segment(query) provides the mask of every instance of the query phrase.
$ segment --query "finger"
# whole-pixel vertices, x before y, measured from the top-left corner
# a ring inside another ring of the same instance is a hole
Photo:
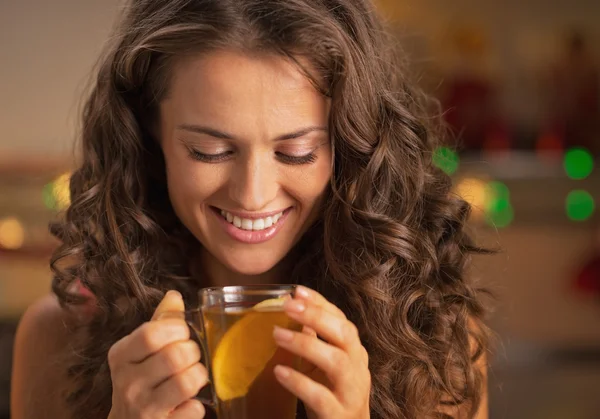
[[[309,362],[325,373],[327,377],[335,386],[339,385],[345,376],[351,372],[352,368],[349,356],[341,349],[331,345],[312,336],[275,326],[273,337],[279,346]]]
[[[193,399],[185,402],[176,408],[168,417],[170,419],[186,419],[190,418],[199,419],[204,418],[206,412],[205,408],[201,402],[197,400]]]
[[[182,296],[179,292],[174,290],[169,290],[165,295],[162,300],[156,308],[153,316],[151,320],[156,320],[167,313],[178,312],[185,312],[185,307]]]
[[[327,311],[333,314],[345,319],[346,317],[345,313],[338,307],[330,302],[322,295],[316,291],[306,287],[302,286],[298,286],[295,292],[295,296],[300,299],[311,302],[317,305],[323,307]]]
[[[175,319],[166,319],[158,321],[148,322],[136,329],[130,336],[130,350],[132,355],[131,362],[136,363],[142,362],[150,356],[167,346],[175,342],[186,341],[190,340],[190,333],[189,328],[184,321]]]
[[[155,406],[158,412],[168,412],[197,395],[201,388],[205,386],[208,382],[208,374],[206,368],[201,364],[197,363],[185,370],[171,377],[156,388],[151,394],[152,400],[148,401]]]
[[[200,361],[200,350],[197,344],[191,340],[187,340],[173,343],[165,347],[145,360],[144,362],[134,365],[132,370],[136,376],[141,378],[147,387],[152,388],[156,387],[172,376],[184,371]]]
[[[317,333],[311,328],[307,326],[303,326],[302,331],[302,333],[306,334],[310,336],[317,337]]]
[[[284,303],[284,308],[289,317],[314,330],[318,336],[330,343],[347,351],[359,351],[361,344],[356,326],[346,319],[333,314],[321,306],[312,303],[308,301],[296,300],[291,300]]]
[[[305,359],[301,358],[299,367],[297,369],[304,374],[309,375],[313,373],[317,368],[314,364]],[[317,338],[317,333],[311,328],[303,325],[302,333],[313,338]]]
[[[335,413],[339,411],[339,403],[336,398],[327,387],[312,380],[303,374],[300,373],[291,368],[281,365],[277,365],[274,370],[275,375],[281,385],[304,402],[305,406],[316,413],[317,417],[339,417]]]
[[[188,326],[183,320],[173,319],[163,319],[165,320],[147,322],[140,326],[129,335],[120,340],[113,345],[109,351],[108,355],[109,365],[113,366],[125,363],[139,363],[168,345],[178,341],[187,341],[190,337],[190,332]]]

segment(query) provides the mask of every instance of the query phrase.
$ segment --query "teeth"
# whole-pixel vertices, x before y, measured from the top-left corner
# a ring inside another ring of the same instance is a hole
[[[242,224],[242,220],[239,217],[235,216],[233,218],[233,223],[235,227],[240,228]]]
[[[236,227],[244,230],[251,231],[251,230],[258,231],[266,229],[271,227],[278,222],[281,217],[282,217],[283,213],[278,214],[264,218],[251,220],[252,219],[244,219],[233,215],[227,211],[221,210],[220,212],[223,217],[230,223],[231,223]]]
[[[254,220],[253,225],[253,230],[263,230],[265,227],[265,220],[261,219],[256,219],[258,220]]]
[[[246,219],[242,219],[241,224],[241,228],[244,230],[252,230],[253,228],[253,224],[252,220]]]

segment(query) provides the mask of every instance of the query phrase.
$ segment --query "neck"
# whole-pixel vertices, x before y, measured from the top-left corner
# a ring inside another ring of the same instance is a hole
[[[270,270],[266,272],[255,275],[250,275],[237,272],[230,269],[205,250],[201,248],[200,252],[199,263],[193,267],[194,277],[203,278],[200,282],[203,287],[207,286],[214,287],[261,284],[261,285],[272,284],[277,284],[285,282],[285,278],[289,278],[290,266],[290,256],[286,257]]]

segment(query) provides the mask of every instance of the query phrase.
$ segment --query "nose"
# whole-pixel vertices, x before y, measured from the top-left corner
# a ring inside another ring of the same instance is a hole
[[[243,160],[239,159],[236,163],[234,170],[230,179],[229,194],[232,201],[242,209],[248,211],[259,211],[269,209],[268,205],[276,198],[279,187],[277,176],[277,169],[272,160],[266,156],[252,155]]]

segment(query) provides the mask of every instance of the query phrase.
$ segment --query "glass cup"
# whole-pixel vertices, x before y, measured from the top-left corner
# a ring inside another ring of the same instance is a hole
[[[279,364],[298,369],[300,365],[300,358],[277,346],[272,335],[275,325],[300,332],[302,326],[288,317],[282,308],[284,300],[294,297],[295,285],[255,285],[206,288],[199,291],[199,307],[185,312],[185,318],[202,349],[204,362],[208,369],[211,386],[199,394],[198,399],[215,410],[219,419],[292,419],[296,417],[297,398],[279,384],[273,372],[275,366]]]

